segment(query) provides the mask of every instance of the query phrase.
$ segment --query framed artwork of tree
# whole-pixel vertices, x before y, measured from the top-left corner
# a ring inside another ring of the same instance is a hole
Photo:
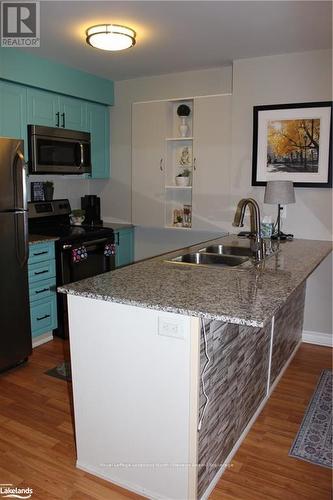
[[[252,186],[264,186],[268,180],[292,180],[295,187],[332,187],[332,101],[326,102],[299,103],[295,104],[258,106],[254,107],[253,122],[253,151]]]

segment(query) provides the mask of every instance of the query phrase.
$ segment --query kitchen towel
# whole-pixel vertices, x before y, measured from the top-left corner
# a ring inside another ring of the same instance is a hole
[[[82,245],[83,246],[73,248],[72,251],[72,262],[76,264],[85,261],[86,259],[87,261],[88,255],[86,247]]]
[[[104,255],[107,257],[114,256],[116,252],[115,253],[116,246],[115,248],[115,244],[110,242],[111,243],[106,243],[104,249]]]

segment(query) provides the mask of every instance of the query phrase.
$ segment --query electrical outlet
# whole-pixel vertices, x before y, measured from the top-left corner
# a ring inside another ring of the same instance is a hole
[[[282,219],[286,219],[287,207],[287,205],[281,205],[282,210],[281,211],[281,217]]]
[[[162,336],[176,338],[184,339],[184,335],[183,326],[178,321],[163,317],[159,317],[158,320],[158,334]]]

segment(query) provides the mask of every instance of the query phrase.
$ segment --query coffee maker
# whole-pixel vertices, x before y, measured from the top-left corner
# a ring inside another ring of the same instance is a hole
[[[81,209],[85,211],[85,217],[84,224],[95,226],[96,225],[102,225],[103,221],[101,220],[100,207],[100,198],[95,195],[86,195],[83,197],[81,197]]]

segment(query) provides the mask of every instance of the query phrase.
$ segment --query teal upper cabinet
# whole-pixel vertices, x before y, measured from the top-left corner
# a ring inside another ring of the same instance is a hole
[[[26,142],[27,138],[26,101],[27,103],[27,91],[26,87],[2,81],[0,81],[0,136],[22,139]]]
[[[64,96],[60,96],[60,126],[68,129],[84,131],[88,131],[87,120],[87,103],[79,99]]]
[[[86,131],[87,129],[87,103],[82,100],[60,95],[50,92],[28,88],[28,124],[40,125]]]
[[[0,47],[0,77],[1,79],[25,85],[31,88],[38,88],[53,92],[59,95],[66,95],[87,101],[95,102],[107,105],[113,105],[114,101],[114,86],[112,81],[50,60],[26,52],[20,49]]]
[[[28,88],[28,124],[39,125],[54,127],[55,126],[60,126],[60,120],[59,97],[58,95],[50,92]]]
[[[103,105],[91,103],[88,103],[88,129],[91,135],[91,150],[92,172],[91,177],[98,179],[110,178],[110,145],[109,118],[109,108]]]
[[[110,177],[110,148],[109,125],[109,108],[103,104],[91,103],[83,100],[61,95],[46,91],[36,89],[28,88],[27,92],[28,124],[49,126],[90,132],[91,136],[91,151],[92,171],[91,178],[100,179],[106,179]]]

